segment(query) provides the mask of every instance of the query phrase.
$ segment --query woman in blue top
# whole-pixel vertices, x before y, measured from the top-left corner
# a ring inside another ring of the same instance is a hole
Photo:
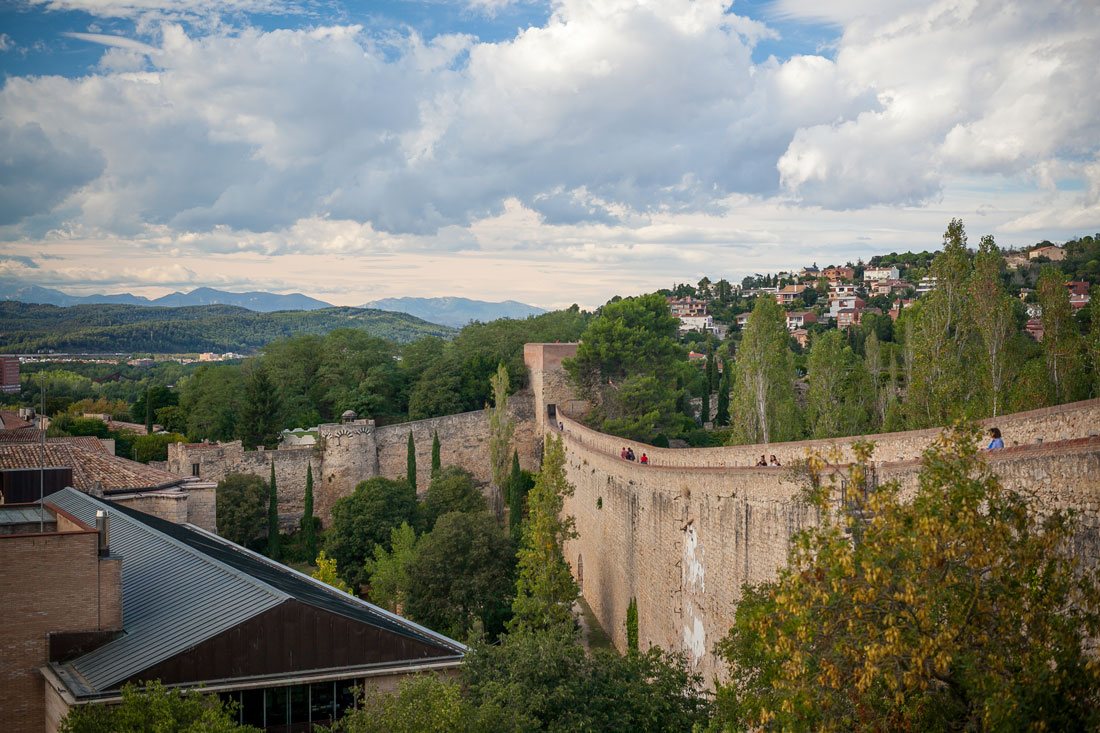
[[[986,450],[990,450],[1004,448],[1004,443],[1002,439],[1000,430],[995,427],[990,430],[991,440]]]

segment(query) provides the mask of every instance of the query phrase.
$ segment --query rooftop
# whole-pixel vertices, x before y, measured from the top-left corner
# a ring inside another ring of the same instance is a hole
[[[50,441],[44,445],[33,443],[14,443],[0,444],[0,470],[36,468],[40,466],[61,466],[71,468],[74,487],[83,491],[101,490],[107,492],[133,491],[165,488],[176,485],[183,481],[182,477],[137,462],[111,455],[100,445],[98,449],[93,449],[90,444],[64,439],[65,443]]]
[[[289,601],[365,625],[390,642],[385,650],[361,649],[362,655],[378,657],[377,665],[405,665],[422,660],[460,659],[466,650],[463,645],[202,530],[173,523],[67,488],[46,498],[45,503],[93,525],[97,510],[109,510],[111,525],[110,553],[122,558],[123,634],[68,662],[52,664],[55,672],[78,697],[111,692],[129,679],[141,679],[141,673],[175,657],[192,653],[199,646]],[[202,660],[223,679],[240,676],[229,672],[238,669],[236,661],[212,655]],[[292,643],[311,644],[298,626],[285,627]],[[294,672],[308,671],[309,665],[297,660]],[[354,646],[349,639],[334,639],[333,645]]]

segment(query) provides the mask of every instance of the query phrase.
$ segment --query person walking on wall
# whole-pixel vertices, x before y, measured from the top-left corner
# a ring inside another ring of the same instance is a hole
[[[620,453],[620,458],[624,460],[627,460],[627,447],[623,446]]]
[[[761,454],[759,461],[755,464],[757,468],[758,467],[767,467],[768,465],[765,455]]]
[[[636,458],[632,448],[627,448],[627,457],[626,455],[627,460],[632,461],[636,460]]]
[[[987,450],[991,450],[1004,448],[1004,443],[999,428],[994,427],[990,429],[989,433],[991,440],[987,447]]]
[[[770,457],[768,465],[771,467],[780,467],[781,465],[776,456],[773,453]]]

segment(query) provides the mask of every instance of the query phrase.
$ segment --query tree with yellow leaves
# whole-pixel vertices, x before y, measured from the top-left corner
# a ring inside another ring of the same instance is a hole
[[[867,466],[873,446],[861,444],[858,461],[845,473],[817,458],[809,460],[810,487],[805,498],[822,512],[823,522],[795,537],[788,564],[776,581],[745,588],[731,632],[718,646],[729,666],[730,682],[718,689],[719,727],[788,730],[1095,730],[1100,728],[1100,662],[1082,646],[1100,632],[1100,590],[1095,573],[1081,569],[1065,551],[1073,538],[1073,518],[1060,511],[1037,514],[1024,496],[1004,488],[979,455],[973,429],[950,429],[925,454],[914,496],[905,496],[895,481],[876,485]]]

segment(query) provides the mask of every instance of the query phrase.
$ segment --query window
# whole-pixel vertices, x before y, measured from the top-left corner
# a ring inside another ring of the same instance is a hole
[[[196,462],[191,464],[191,475],[195,477],[200,477],[200,463]]]

